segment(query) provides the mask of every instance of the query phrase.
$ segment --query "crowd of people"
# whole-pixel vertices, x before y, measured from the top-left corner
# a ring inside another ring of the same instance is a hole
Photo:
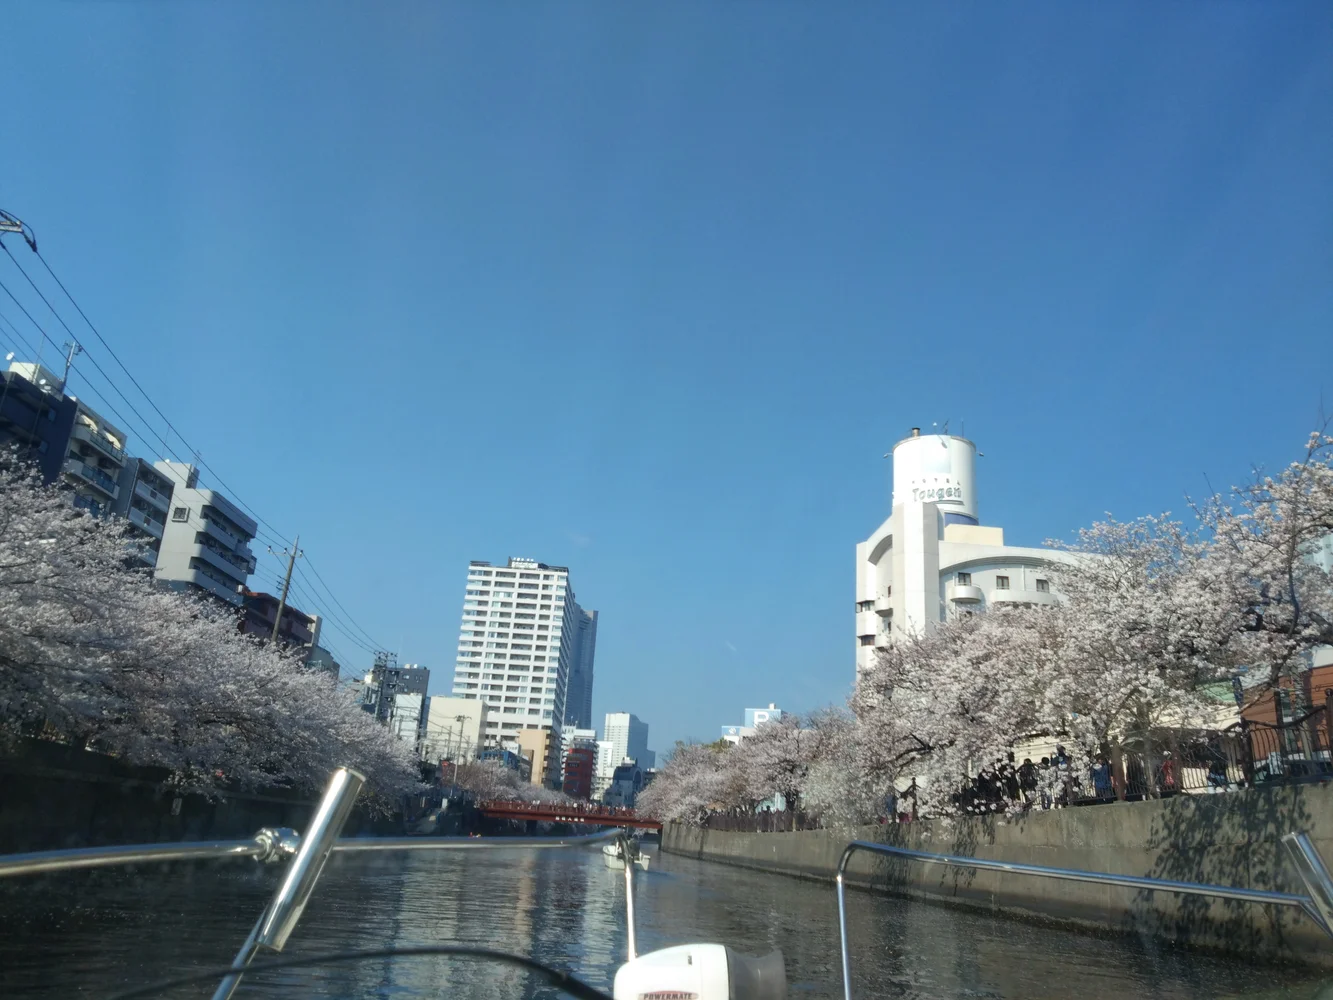
[[[1018,765],[1011,752],[1007,760],[996,767],[983,770],[970,785],[955,795],[955,804],[962,813],[981,814],[999,812],[1041,810],[1148,796],[1168,797],[1183,790],[1179,763],[1170,751],[1165,751],[1155,765],[1149,768],[1138,755],[1126,755],[1122,762],[1122,776],[1118,777],[1112,763],[1103,754],[1079,767],[1063,746],[1056,746],[1053,756],[1043,756],[1037,764],[1027,757]],[[1206,764],[1205,775],[1208,790],[1223,790],[1231,784],[1226,759],[1217,755]]]

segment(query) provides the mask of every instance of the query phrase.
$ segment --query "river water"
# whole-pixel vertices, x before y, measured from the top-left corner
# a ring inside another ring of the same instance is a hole
[[[334,855],[284,955],[464,942],[528,954],[608,990],[626,949],[622,873],[608,870],[596,850],[463,852],[388,856]],[[1302,970],[1147,946],[1129,939],[1091,937],[867,894],[851,893],[853,970],[856,997],[931,998],[1213,998],[1217,997],[1326,998],[1319,977]],[[273,889],[277,871],[250,863],[84,872],[0,881],[0,997],[94,997],[229,961]],[[834,894],[829,886],[653,852],[651,871],[636,874],[639,951],[693,941],[717,941],[755,955],[780,947],[786,958],[790,996],[799,1000],[841,996]],[[560,995],[518,970],[435,956],[251,975],[237,998],[415,998],[450,996],[506,1000]],[[173,997],[208,997],[212,989],[196,986],[167,994]]]

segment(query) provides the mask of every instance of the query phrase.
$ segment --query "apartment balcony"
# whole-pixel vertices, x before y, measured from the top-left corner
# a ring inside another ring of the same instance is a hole
[[[886,596],[876,598],[875,603],[874,612],[881,617],[888,617],[892,612],[892,605],[891,598]]]
[[[119,497],[119,487],[115,480],[105,472],[90,465],[77,458],[68,458],[63,465],[63,472],[82,482],[89,484],[112,500]]]
[[[877,615],[871,612],[857,612],[856,617],[856,636],[871,635],[878,635],[881,629],[881,622]]]
[[[205,545],[197,544],[190,547],[189,554],[202,560],[234,580],[235,585],[244,584],[247,577],[253,569],[253,562],[249,560],[243,560],[238,557],[220,552]]]
[[[127,457],[125,451],[111,443],[105,436],[82,424],[76,424],[72,430],[71,437],[75,440],[88,443],[103,454],[116,462],[118,466],[124,466]]]
[[[149,517],[138,509],[131,507],[127,513],[127,517],[130,522],[155,538],[159,540],[163,537],[164,529],[164,524]]]
[[[170,495],[164,494],[155,489],[142,480],[136,480],[134,488],[135,494],[161,510],[165,513],[169,511],[171,500]]]
[[[204,517],[202,520],[205,532],[220,542],[225,548],[238,551],[244,550],[248,554],[245,540],[231,532],[210,518]]]
[[[176,578],[181,582],[192,584],[212,593],[228,603],[239,606],[242,602],[242,596],[235,590],[235,585],[224,583],[207,574],[200,570],[190,569]]]
[[[974,605],[984,603],[985,595],[981,588],[973,585],[959,584],[951,581],[946,587],[946,595],[949,601],[961,605]]]
[[[990,598],[992,604],[1004,603],[1049,606],[1058,604],[1058,600],[1055,594],[1030,590],[1005,589],[992,591]]]

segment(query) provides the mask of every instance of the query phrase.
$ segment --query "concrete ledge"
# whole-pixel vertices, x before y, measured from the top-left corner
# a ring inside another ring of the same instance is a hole
[[[1333,865],[1333,785],[1320,784],[1039,812],[1014,820],[961,820],[791,833],[726,833],[673,824],[663,830],[662,851],[762,871],[830,882],[846,844],[853,839],[890,843],[917,850],[1085,870],[1299,893],[1305,892],[1279,840],[1293,830],[1307,833],[1326,860]],[[849,864],[848,883],[859,888],[1086,931],[1133,934],[1184,945],[1333,968],[1333,942],[1309,918],[1296,909],[919,863],[862,853]]]

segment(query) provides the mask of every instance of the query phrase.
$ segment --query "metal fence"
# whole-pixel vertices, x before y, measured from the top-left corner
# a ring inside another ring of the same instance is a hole
[[[1294,714],[1284,709],[1277,714],[1282,722],[1270,723],[1248,719],[1218,732],[1158,730],[1125,738],[1118,746],[1090,759],[1062,748],[1036,761],[1026,758],[985,769],[953,797],[953,809],[965,815],[987,815],[1169,797],[1182,794],[1216,794],[1240,788],[1333,779],[1333,749],[1329,741],[1332,695],[1322,705]],[[733,810],[708,814],[702,825],[711,830],[745,832],[782,832],[823,828],[820,817],[802,812]],[[908,822],[919,815],[911,792],[886,803],[881,821]]]

